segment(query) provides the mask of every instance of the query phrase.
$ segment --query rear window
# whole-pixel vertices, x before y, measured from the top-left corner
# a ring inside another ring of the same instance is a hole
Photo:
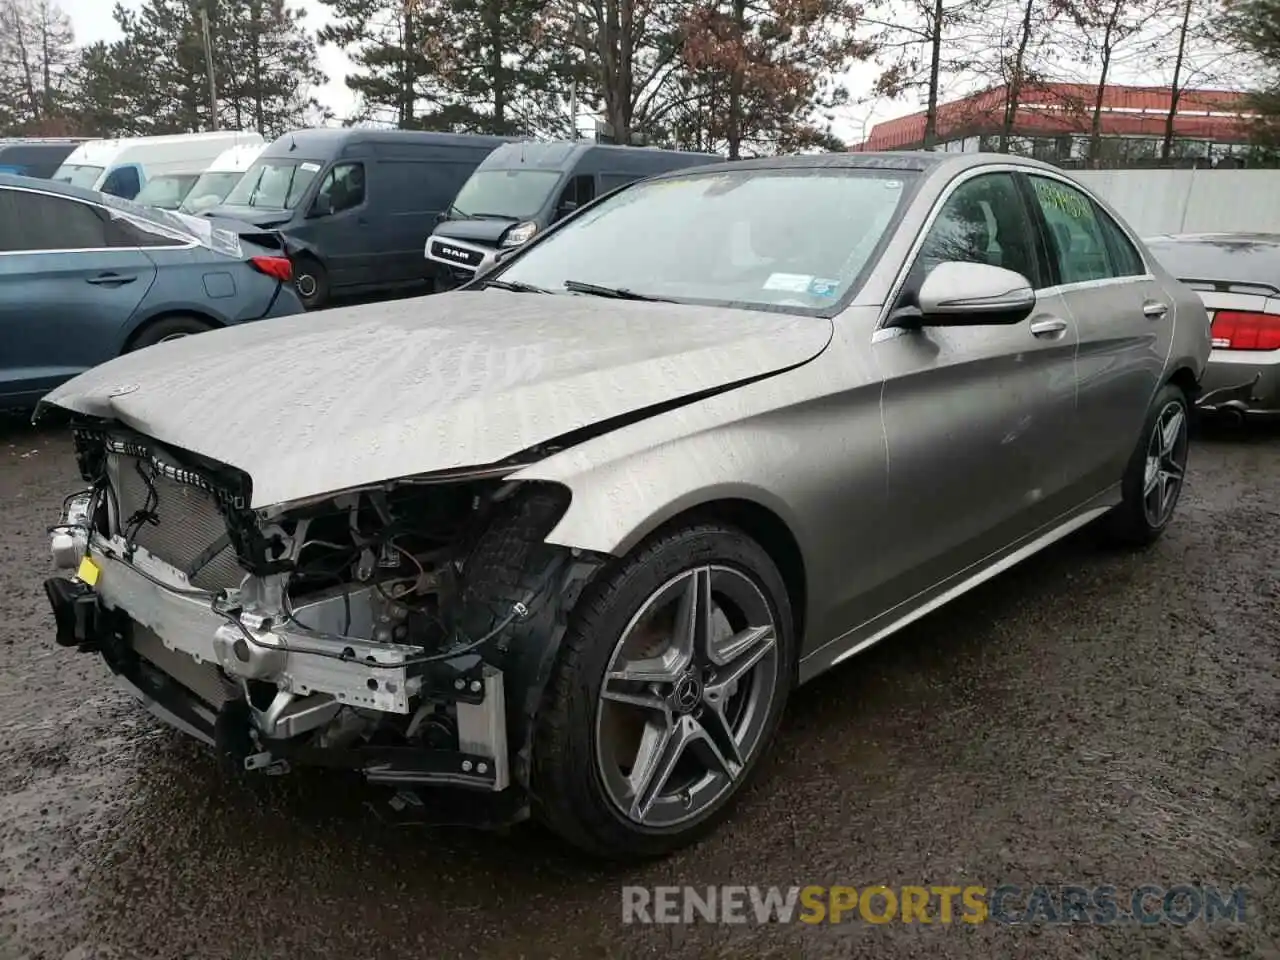
[[[168,238],[170,243],[184,244],[197,243],[213,251],[237,258],[242,257],[242,247],[238,236],[230,231],[215,227],[213,221],[208,219],[142,205],[136,202],[110,196],[104,196],[102,202],[115,214],[133,225],[136,229],[147,232],[159,238]],[[164,244],[157,240],[152,246]]]
[[[1162,266],[1180,280],[1265,288],[1280,292],[1280,242],[1272,239],[1225,238],[1207,239],[1191,240],[1152,240],[1147,242],[1148,249]]]

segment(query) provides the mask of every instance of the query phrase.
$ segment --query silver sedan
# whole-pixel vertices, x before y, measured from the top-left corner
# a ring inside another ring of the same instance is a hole
[[[465,814],[495,823],[536,815],[581,849],[609,857],[655,856],[690,841],[722,818],[767,751],[792,690],[1088,523],[1126,544],[1150,545],[1172,521],[1188,452],[1187,414],[1209,357],[1209,322],[1201,300],[1162,269],[1112,210],[1055,168],[1010,157],[899,153],[747,161],[673,173],[627,187],[589,204],[458,292],[264,323],[169,343],[110,362],[57,390],[45,404],[71,412],[86,491],[70,498],[53,543],[58,565],[77,571],[46,582],[62,645],[96,653],[150,710],[247,769],[281,773],[300,763],[339,766],[432,802],[461,794]]]

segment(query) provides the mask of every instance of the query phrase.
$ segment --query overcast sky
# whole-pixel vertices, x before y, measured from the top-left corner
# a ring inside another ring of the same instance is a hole
[[[911,113],[921,108],[912,98],[898,101],[881,100],[873,106],[851,106],[840,111],[836,118],[833,132],[849,142],[858,142],[865,138],[875,122]],[[118,39],[120,34],[111,15],[114,0],[56,0],[70,17],[79,43]],[[351,64],[342,51],[331,46],[323,46],[319,52],[320,64],[330,81],[316,92],[317,98],[340,119],[348,117],[355,107],[354,99],[343,82]],[[854,97],[866,94],[879,68],[869,63],[859,65],[848,75],[847,83]],[[309,29],[317,30],[328,21],[327,10],[318,0],[290,0],[291,5],[306,10]],[[139,7],[143,0],[121,0],[126,7]]]

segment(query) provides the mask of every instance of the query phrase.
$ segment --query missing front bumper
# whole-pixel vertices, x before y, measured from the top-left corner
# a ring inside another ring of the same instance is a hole
[[[166,598],[186,600],[151,584],[151,622],[144,625],[103,599],[108,580],[120,585],[120,570],[106,567],[98,590],[78,579],[52,578],[44,585],[58,628],[58,643],[87,652],[100,652],[120,684],[156,718],[218,750],[239,769],[279,772],[291,764],[358,770],[369,782],[406,787],[446,786],[493,793],[509,788],[505,692],[502,672],[478,660],[432,664],[418,675],[418,688],[435,702],[451,704],[456,715],[457,749],[431,749],[414,745],[395,746],[364,744],[342,748],[317,746],[311,734],[345,707],[369,710],[370,705],[341,703],[326,695],[297,696],[281,689],[269,705],[258,706],[216,667],[216,657],[191,657],[184,645],[161,641],[159,629],[173,625],[173,616],[157,615]],[[333,664],[368,671],[366,664]],[[177,609],[194,617],[194,608],[180,605]]]

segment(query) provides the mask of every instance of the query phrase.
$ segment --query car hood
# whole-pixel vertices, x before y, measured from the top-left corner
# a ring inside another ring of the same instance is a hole
[[[444,221],[437,225],[432,236],[443,239],[449,238],[476,242],[483,245],[496,247],[501,236],[512,227],[516,225],[516,221],[493,219],[461,219]]]
[[[261,228],[275,228],[287,223],[293,218],[294,212],[290,210],[278,210],[236,205],[221,205],[201,212],[197,215],[215,219],[229,219]]]
[[[744,310],[499,291],[491,288],[273,319],[166,342],[110,361],[58,387],[41,403],[91,416],[113,419],[157,440],[243,470],[251,477],[253,507],[277,504],[408,476],[501,463],[524,450],[588,427],[725,388],[805,363],[822,352],[832,336],[829,320]]]

